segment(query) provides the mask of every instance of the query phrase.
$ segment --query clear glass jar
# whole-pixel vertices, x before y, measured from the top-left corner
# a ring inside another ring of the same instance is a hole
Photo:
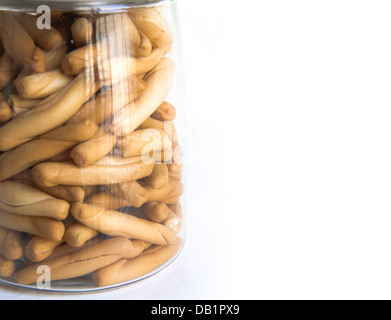
[[[13,285],[44,290],[77,292],[107,289],[131,283],[155,274],[175,259],[183,247],[185,232],[182,212],[184,195],[182,154],[184,126],[183,88],[180,41],[175,1],[46,1],[44,6],[37,6],[37,1],[0,1],[0,260],[0,281]]]

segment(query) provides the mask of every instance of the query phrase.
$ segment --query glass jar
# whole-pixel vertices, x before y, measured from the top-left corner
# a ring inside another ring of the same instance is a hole
[[[0,282],[43,290],[76,292],[101,290],[132,283],[157,273],[174,260],[183,247],[185,234],[182,210],[184,195],[182,164],[182,142],[184,130],[183,82],[181,68],[181,52],[175,1],[68,1],[46,1],[44,7],[33,0],[19,1],[0,1],[0,261]]]

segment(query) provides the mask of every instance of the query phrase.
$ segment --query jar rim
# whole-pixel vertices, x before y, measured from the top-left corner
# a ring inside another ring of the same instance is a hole
[[[19,10],[23,9],[28,10],[35,9],[39,6],[46,5],[53,10],[63,11],[72,10],[89,10],[93,9],[97,11],[120,10],[121,8],[125,8],[143,6],[152,6],[157,4],[161,4],[174,1],[175,0],[48,0],[44,1],[36,0],[0,0],[0,10],[16,9]]]

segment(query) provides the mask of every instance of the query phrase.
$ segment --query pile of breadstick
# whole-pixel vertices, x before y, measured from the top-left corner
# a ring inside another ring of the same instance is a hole
[[[0,12],[0,277],[12,279],[20,284],[33,285],[39,280],[42,265],[50,268],[50,280],[54,281],[87,276],[98,286],[108,286],[136,279],[154,270],[175,256],[181,246],[182,213],[180,199],[183,192],[181,154],[174,123],[177,116],[176,108],[167,99],[173,85],[175,63],[166,55],[171,51],[173,37],[160,7],[152,8],[132,8],[127,11],[111,13],[52,12],[52,29],[38,29],[35,14]]]

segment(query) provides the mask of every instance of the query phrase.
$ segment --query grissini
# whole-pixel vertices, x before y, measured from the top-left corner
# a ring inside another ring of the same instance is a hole
[[[108,238],[106,237],[96,237],[89,240],[81,247],[73,247],[66,243],[64,243],[59,246],[55,248],[53,252],[47,259],[52,259],[57,258],[61,256],[75,252],[93,245],[101,243]]]
[[[45,72],[45,62],[44,55],[41,49],[36,46],[33,40],[20,23],[15,18],[12,14],[2,11],[0,14],[0,38],[3,44],[5,50],[16,62],[29,69],[35,72]]]
[[[153,70],[145,76],[145,80],[147,84],[147,89],[141,96],[128,106],[123,108],[115,115],[111,125],[112,132],[118,136],[126,136],[130,134],[152,114],[161,104],[166,98],[172,87],[173,80],[173,76],[175,65],[173,61],[167,58],[163,58]]]
[[[78,222],[75,222],[65,230],[65,240],[68,245],[79,248],[83,246],[86,242],[92,239],[98,235],[99,234],[96,230],[89,228],[86,226]]]
[[[62,45],[63,41],[61,34],[52,26],[48,29],[44,28],[42,29],[37,27],[37,20],[38,16],[29,14],[22,13],[22,14],[16,16],[16,18],[22,26],[31,37],[37,45],[42,48],[49,50],[54,49]]]
[[[12,110],[3,93],[4,92],[0,92],[0,123],[8,121],[12,116]]]
[[[26,99],[22,98],[19,94],[11,94],[9,97],[8,101],[10,105],[14,110],[19,109],[25,109],[25,113],[26,112],[30,109],[32,109],[39,106],[39,103],[43,101],[43,99]]]
[[[101,191],[93,194],[86,199],[86,203],[96,206],[104,208],[110,210],[118,210],[121,208],[126,207],[130,207],[131,205],[129,202],[124,199],[115,196],[109,192],[105,191]]]
[[[27,99],[43,99],[65,87],[67,85],[73,80],[73,77],[63,74],[59,68],[55,70],[49,71],[36,74],[28,75],[22,78],[17,81],[16,88],[21,97]]]
[[[173,40],[172,34],[165,19],[161,14],[161,13],[154,8],[139,8],[135,9],[131,9],[128,13],[133,22],[139,31],[143,32],[150,40],[154,47],[164,47],[172,44]]]
[[[167,227],[171,229],[177,234],[179,234],[182,228],[182,218],[178,216],[170,209],[169,208],[167,218],[162,221],[161,223]]]
[[[115,263],[99,270],[94,273],[93,278],[94,282],[100,287],[107,286],[133,280],[138,278],[151,272],[174,257],[181,247],[180,243],[175,245],[152,247],[150,252],[140,254],[140,255],[132,259],[122,259]]]
[[[56,247],[60,245],[65,242],[62,240],[59,241],[43,238],[39,236],[35,236],[29,240],[24,249],[25,256],[29,261],[34,262],[39,262],[44,260],[52,254]]]
[[[135,207],[140,207],[146,203],[151,202],[161,202],[167,204],[177,203],[175,200],[183,194],[183,185],[180,181],[170,180],[169,181],[166,187],[162,189],[155,189],[145,184],[142,185],[139,181],[132,181],[109,186],[111,192],[116,195],[126,200],[130,203]]]
[[[41,106],[23,114],[0,127],[0,151],[5,151],[11,149],[59,126],[69,120],[90,97],[95,94],[99,88],[99,84],[91,78],[91,74],[87,72],[81,74],[73,80],[56,94],[54,99],[49,99]]]
[[[76,18],[71,27],[71,31],[73,40],[76,48],[82,47],[83,46],[91,42],[92,42],[95,33],[93,24],[87,19],[83,17],[79,17],[81,18]]]
[[[131,239],[142,240],[154,244],[166,245],[174,243],[177,241],[177,236],[172,230],[160,224],[138,218],[134,216],[114,210],[110,210],[84,203],[74,203],[71,208],[71,212],[74,218],[83,224],[104,234],[111,236],[125,236]]]
[[[50,276],[52,281],[58,280],[69,279],[85,275],[95,271],[113,263],[122,258],[132,245],[131,241],[123,237],[118,237],[106,240],[101,243],[87,247],[78,251],[45,261],[45,265],[50,269]],[[16,272],[15,277],[18,284],[31,284],[36,283],[40,275],[37,272],[37,267],[41,264],[34,264]]]
[[[160,223],[166,219],[168,218],[169,209],[167,205],[163,203],[155,202],[149,202],[141,207],[141,209],[145,216],[151,220],[155,222]]]
[[[11,278],[15,272],[16,270],[16,268],[15,261],[6,259],[5,257],[0,254],[0,277],[9,278]]]
[[[166,164],[162,163],[163,164],[155,164],[154,168],[150,176],[149,176],[145,178],[145,182],[154,189],[161,189],[165,188],[168,184],[169,179],[169,175],[168,168]]]
[[[12,230],[7,229],[3,227],[0,227],[0,254],[2,255],[7,259],[11,260],[15,260],[20,259],[23,255],[23,238],[22,233]]]
[[[98,128],[92,121],[86,121],[78,124],[69,124],[58,128],[50,132],[17,147],[5,153],[3,157],[0,160],[0,180],[6,179],[38,163],[49,159],[73,147],[79,143],[85,141],[94,136],[98,129]]]
[[[154,119],[162,121],[171,121],[175,120],[176,116],[176,108],[170,103],[166,101],[164,101],[156,110],[151,116]]]
[[[61,241],[65,231],[65,227],[63,223],[59,221],[50,218],[44,217],[40,217],[21,215],[4,211],[0,209],[0,226],[13,230],[38,235],[42,237],[57,241]]]
[[[70,205],[67,201],[57,199],[43,192],[42,191],[27,184],[15,181],[8,180],[0,182],[0,209],[12,213],[31,216],[47,217],[58,220],[63,220],[68,216]]]
[[[140,44],[136,52],[136,56],[139,57],[147,57],[151,55],[153,48],[152,44],[150,40],[144,33],[139,31],[140,39]]]
[[[41,163],[33,167],[32,174],[34,181],[40,185],[45,186],[66,185],[84,185],[104,185],[113,183],[113,181],[120,182],[136,180],[146,177],[152,172],[154,164],[153,160],[149,161],[144,161],[132,162],[122,161],[124,163],[103,165],[96,163],[93,165],[83,168],[71,163]]]
[[[176,203],[168,205],[168,206],[177,216],[182,218],[183,214],[182,213],[182,206],[181,202],[176,202]]]
[[[139,33],[132,21],[126,13],[116,13],[107,15],[101,17],[96,20],[96,27],[101,33],[105,35],[109,44],[110,52],[110,56],[117,55],[128,53],[134,53],[139,46],[141,41]]]
[[[109,133],[100,136],[94,137],[78,145],[71,150],[70,154],[70,158],[80,167],[85,167],[90,165],[96,162],[106,156],[115,146],[117,141],[117,137]]]
[[[3,90],[12,80],[15,74],[14,68],[13,65],[13,61],[11,57],[10,57],[8,53],[4,52],[0,58],[0,90]]]
[[[65,57],[68,48],[66,44],[65,43],[63,44],[57,48],[50,50],[43,50],[45,62],[45,71],[48,71],[61,68],[61,65],[62,61]]]
[[[146,88],[146,82],[137,76],[131,76],[102,92],[83,105],[80,109],[67,123],[76,123],[82,121],[89,120],[95,122],[98,126],[111,117],[117,111],[136,99]]]
[[[171,142],[168,137],[163,130],[153,129],[144,129],[140,130],[136,130],[129,135],[121,138],[119,141],[119,145],[121,152],[124,157],[134,157],[143,155],[148,154],[152,152],[159,152],[170,151],[172,147]]]

